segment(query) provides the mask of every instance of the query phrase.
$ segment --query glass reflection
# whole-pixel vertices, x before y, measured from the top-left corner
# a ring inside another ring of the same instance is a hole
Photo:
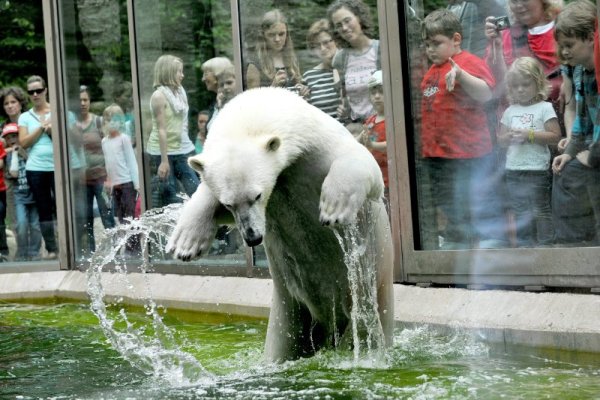
[[[235,93],[236,80],[232,60],[233,45],[231,39],[231,13],[229,1],[217,2],[208,1],[176,3],[158,0],[153,2],[156,7],[149,8],[146,1],[133,1],[136,23],[138,70],[142,118],[143,150],[145,157],[145,181],[151,190],[146,192],[151,196],[150,207],[161,207],[168,204],[183,202],[183,197],[194,194],[199,182],[199,175],[187,165],[187,157],[203,152],[204,142],[210,135],[210,127],[220,110]],[[236,230],[227,225],[219,228],[209,253],[197,261],[200,265],[216,265],[229,264],[245,266],[245,249]],[[160,245],[150,250],[153,261],[173,262]]]
[[[67,127],[67,149],[70,161],[69,184],[70,208],[76,260],[85,261],[95,249],[97,242],[106,235],[106,230],[126,221],[123,216],[134,217],[131,207],[132,197],[134,210],[136,198],[135,192],[128,197],[126,213],[123,212],[121,199],[116,199],[121,184],[130,183],[138,173],[135,158],[131,159],[132,153],[125,151],[127,137],[131,146],[135,144],[131,77],[129,51],[126,0],[113,0],[101,4],[70,0],[63,0],[60,8],[62,33],[65,37],[63,50],[64,84],[63,93],[67,94],[66,105],[69,110],[64,117]],[[122,109],[122,123],[118,129],[122,146],[117,150],[105,144],[111,142],[111,132],[107,127],[113,113],[108,112],[113,105]],[[127,163],[122,163],[122,152],[127,154]],[[109,171],[114,167],[122,167],[116,174]],[[120,218],[116,222],[115,214]]]
[[[94,220],[94,202],[97,206],[103,228],[108,229],[115,227],[115,223],[112,210],[112,204],[105,190],[107,175],[105,158],[102,146],[102,139],[104,135],[102,128],[102,117],[90,111],[91,99],[90,90],[86,85],[81,85],[79,90],[80,106],[79,112],[77,113],[73,133],[81,143],[81,148],[85,162],[85,167],[82,178],[85,192],[84,198],[85,210],[79,212],[84,214],[81,218],[85,228],[85,234],[81,241],[85,251],[89,254],[95,251]]]
[[[170,55],[162,55],[156,62],[154,69],[154,79],[153,86],[155,90],[152,94],[150,100],[152,127],[148,141],[146,145],[146,150],[150,156],[150,173],[152,177],[152,207],[159,207],[183,201],[177,194],[179,184],[185,192],[189,197],[194,193],[199,183],[198,175],[190,167],[187,163],[187,159],[195,153],[195,147],[190,138],[188,130],[188,113],[189,107],[185,90],[182,85],[183,77],[183,64],[180,58]]]
[[[376,14],[376,1],[342,0],[327,2],[314,0],[293,6],[267,1],[258,6],[240,1],[241,26],[243,49],[244,90],[262,86],[283,87],[296,93],[321,110],[343,123],[352,134],[375,154],[387,179],[387,142],[385,137],[379,43],[377,36],[377,22],[371,18]],[[267,264],[262,246],[255,249],[255,262],[263,267]],[[379,69],[378,84],[368,84]]]
[[[412,106],[419,117],[414,123],[415,174],[418,194],[418,249],[432,250],[441,249],[583,246],[597,245],[594,211],[588,199],[594,193],[595,179],[588,180],[590,168],[585,166],[585,155],[567,165],[564,161],[574,157],[569,147],[573,137],[581,134],[581,126],[575,121],[577,110],[587,108],[581,101],[576,109],[578,93],[586,91],[581,66],[561,66],[559,57],[561,32],[571,32],[574,23],[581,29],[594,32],[595,6],[590,2],[578,2],[564,6],[561,1],[531,0],[528,4],[490,1],[467,7],[464,2],[449,1],[448,10],[455,15],[450,17],[442,10],[432,10],[421,20],[418,12],[407,13],[407,19],[424,22],[420,38],[407,22],[411,82],[420,81],[421,87],[412,89]],[[482,35],[488,40],[484,51],[472,39]],[[421,62],[426,54],[429,60],[424,78]],[[559,167],[568,165],[566,175]]]

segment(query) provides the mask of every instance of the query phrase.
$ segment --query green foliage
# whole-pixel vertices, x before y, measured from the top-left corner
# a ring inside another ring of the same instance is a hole
[[[34,74],[46,77],[46,60],[42,9],[40,0],[20,0],[18,1],[2,1],[0,8],[0,18],[3,22],[0,32],[0,44],[2,63],[0,70],[0,87],[11,85],[16,85],[24,87],[28,77]]]

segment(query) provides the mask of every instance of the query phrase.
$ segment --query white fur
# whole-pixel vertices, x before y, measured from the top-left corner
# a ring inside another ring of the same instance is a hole
[[[349,315],[349,303],[346,272],[339,247],[329,226],[345,226],[355,220],[360,210],[370,211],[377,239],[368,245],[381,254],[375,267],[378,273],[380,317],[389,343],[393,324],[392,273],[392,251],[388,220],[382,203],[383,181],[379,167],[367,149],[360,145],[340,123],[285,89],[261,88],[247,91],[234,98],[220,112],[212,125],[202,154],[190,158],[190,165],[201,173],[202,183],[197,191],[185,205],[179,222],[166,248],[177,257],[186,260],[202,255],[210,247],[223,206],[231,213],[246,243],[254,246],[264,242],[275,290],[267,336],[266,355],[269,360],[276,361],[309,354],[330,343],[331,336],[341,328]],[[325,338],[320,344],[315,338],[315,323],[319,324]]]

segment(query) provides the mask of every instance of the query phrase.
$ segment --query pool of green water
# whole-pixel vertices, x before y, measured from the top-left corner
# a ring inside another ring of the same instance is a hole
[[[386,355],[386,361],[375,366],[354,363],[351,352],[325,351],[312,358],[276,365],[267,365],[261,360],[267,324],[265,320],[236,318],[231,316],[180,312],[172,310],[161,310],[165,325],[170,328],[179,349],[192,355],[206,370],[207,378],[183,386],[179,380],[150,375],[133,366],[111,347],[88,304],[62,302],[41,304],[27,303],[0,303],[0,399],[338,399],[587,399],[600,398],[600,355],[524,349],[509,354],[480,342],[468,333],[441,335],[427,328],[397,329],[393,347]],[[147,314],[144,309],[126,309],[129,320],[144,325]]]

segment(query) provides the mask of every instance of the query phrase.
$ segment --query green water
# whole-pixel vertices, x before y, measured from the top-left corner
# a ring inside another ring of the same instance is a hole
[[[22,304],[0,303],[0,399],[208,399],[219,398],[242,399],[541,399],[600,399],[600,356],[522,349],[509,355],[479,342],[469,335],[459,333],[448,336],[441,336],[425,328],[396,330],[394,347],[389,351],[387,365],[369,368],[355,366],[351,352],[324,352],[312,358],[275,366],[262,363],[262,351],[267,321],[233,318],[226,316],[163,311],[164,322],[173,332],[179,348],[193,355],[208,372],[206,381],[182,388],[167,379],[150,376],[135,368],[110,346],[87,304],[62,303],[58,304]],[[127,309],[128,319],[143,325],[146,315],[143,309],[137,310]]]

